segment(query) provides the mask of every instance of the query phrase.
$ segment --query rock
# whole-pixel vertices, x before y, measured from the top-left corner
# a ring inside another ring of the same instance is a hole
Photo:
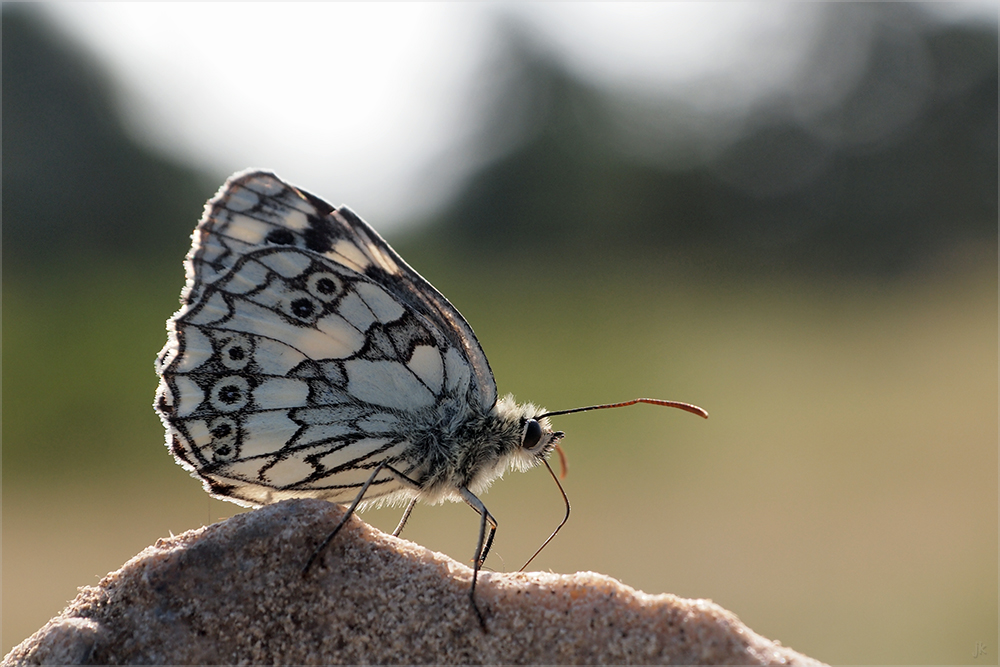
[[[343,507],[314,499],[281,502],[173,538],[159,540],[93,587],[86,587],[65,610],[4,657],[3,665],[39,664],[342,663],[550,663],[781,664],[814,665],[823,664],[753,633],[733,614],[711,602],[638,592],[601,574],[480,573],[476,599],[486,619],[486,632],[480,627],[467,596],[473,570],[445,556],[378,531],[354,516],[304,577],[301,570],[307,558],[343,514]]]

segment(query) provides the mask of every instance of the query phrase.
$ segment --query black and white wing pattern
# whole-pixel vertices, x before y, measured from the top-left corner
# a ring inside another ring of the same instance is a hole
[[[210,202],[192,237],[181,307],[168,322],[168,341],[156,360],[161,380],[154,405],[167,430],[167,443],[178,462],[202,479],[209,493],[243,504],[259,505],[296,497],[316,497],[338,502],[350,501],[380,464],[388,460],[405,478],[384,471],[373,481],[365,499],[417,495],[407,479],[425,486],[442,468],[434,434],[481,419],[497,407],[497,388],[486,358],[466,320],[438,291],[406,264],[371,227],[346,208],[336,208],[262,170],[234,174]]]

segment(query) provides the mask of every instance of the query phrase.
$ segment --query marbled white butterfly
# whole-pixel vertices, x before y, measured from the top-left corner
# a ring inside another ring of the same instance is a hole
[[[401,530],[417,498],[433,503],[449,500],[467,502],[481,517],[470,597],[477,617],[484,622],[474,597],[477,575],[490,549],[497,523],[477,496],[508,468],[524,471],[545,461],[564,434],[551,429],[547,416],[641,402],[673,406],[707,417],[702,409],[687,404],[651,399],[547,413],[532,404],[517,405],[511,396],[499,398],[491,368],[469,324],[445,298],[415,271],[368,225],[346,207],[336,208],[264,171],[236,173],[207,204],[186,259],[186,284],[181,294],[182,306],[167,323],[168,339],[155,364],[161,378],[154,405],[166,429],[167,445],[179,464],[201,480],[211,495],[243,505],[257,506],[291,498],[319,498],[351,505],[342,522],[313,553],[306,570],[361,502],[410,500],[396,534]]]

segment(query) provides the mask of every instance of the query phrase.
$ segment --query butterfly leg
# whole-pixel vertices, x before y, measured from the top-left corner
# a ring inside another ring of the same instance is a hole
[[[407,506],[396,528],[391,535],[398,537],[405,526],[417,502],[417,498],[413,498]]]
[[[302,571],[304,577],[309,569],[320,554],[330,543],[351,517],[367,491],[378,475],[388,464],[388,460],[385,460],[376,467],[374,471],[366,481],[347,510],[344,514],[340,521],[327,537],[314,551],[307,562]]]
[[[472,507],[481,516],[480,527],[474,561],[474,571],[469,595],[471,603],[482,628],[486,632],[485,620],[475,600],[475,590],[479,572],[485,562],[493,541],[497,527],[497,522],[479,498],[463,487],[460,492],[464,501]],[[489,538],[486,538],[486,526],[488,522],[490,526]]]

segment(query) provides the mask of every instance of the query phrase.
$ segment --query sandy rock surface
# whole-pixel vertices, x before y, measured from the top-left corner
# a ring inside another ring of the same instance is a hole
[[[735,615],[709,601],[641,593],[601,574],[481,573],[476,596],[486,618],[487,632],[482,631],[467,596],[473,570],[443,555],[385,534],[353,517],[306,576],[300,572],[306,558],[339,519],[344,508],[323,501],[301,500],[279,503],[174,537],[157,541],[93,587],[88,587],[60,614],[10,652],[2,664],[151,664],[510,663],[823,664],[751,632]]]

